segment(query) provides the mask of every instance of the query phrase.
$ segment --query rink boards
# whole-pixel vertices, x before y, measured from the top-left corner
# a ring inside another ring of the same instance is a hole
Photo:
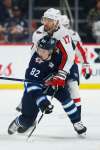
[[[5,44],[0,44],[0,76],[11,77],[16,78],[20,78],[24,79],[24,74],[26,69],[28,65],[28,63],[32,53],[31,46],[30,44],[17,44],[19,45],[14,44],[12,45],[8,44],[4,45]],[[93,70],[93,73],[90,79],[86,80],[82,77],[81,72],[81,66],[79,63],[80,77],[80,88],[83,89],[100,89],[100,45],[98,44],[91,44],[93,45],[88,44],[83,46],[88,50],[88,57],[91,63],[91,66]],[[23,89],[23,82],[19,82],[11,81],[0,80],[0,89]]]

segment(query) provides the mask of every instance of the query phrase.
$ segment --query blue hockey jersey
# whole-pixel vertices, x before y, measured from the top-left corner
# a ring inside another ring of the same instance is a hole
[[[50,75],[56,73],[58,70],[59,64],[60,66],[61,57],[62,57],[60,53],[61,52],[55,52],[54,55],[53,53],[51,59],[50,60],[46,60],[44,61],[40,58],[36,52],[32,55],[30,62],[29,61],[29,65],[27,69],[26,68],[25,78],[33,82],[33,81],[36,82],[43,82],[44,78],[45,78]]]

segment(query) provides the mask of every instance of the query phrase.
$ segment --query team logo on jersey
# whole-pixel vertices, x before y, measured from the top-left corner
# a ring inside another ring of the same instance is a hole
[[[38,57],[34,60],[38,63],[40,64],[44,61],[40,58]]]
[[[54,67],[54,64],[51,62],[49,62],[49,67],[52,68]]]

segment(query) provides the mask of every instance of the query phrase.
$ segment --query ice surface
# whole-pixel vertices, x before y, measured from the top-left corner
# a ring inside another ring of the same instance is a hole
[[[11,136],[7,134],[7,130],[8,126],[13,119],[20,113],[16,112],[15,108],[20,101],[23,91],[21,90],[1,90],[0,93],[0,150],[52,150],[100,150],[100,90],[84,90],[80,91],[80,93],[82,100],[82,119],[84,123],[87,127],[88,129],[87,133],[86,138],[82,138],[78,137],[65,113],[64,112],[59,102],[54,99],[53,102],[55,106],[54,111],[53,113],[49,115],[45,115],[43,119],[41,121],[37,128],[28,142],[27,139],[27,133],[23,135],[16,134],[16,135]]]

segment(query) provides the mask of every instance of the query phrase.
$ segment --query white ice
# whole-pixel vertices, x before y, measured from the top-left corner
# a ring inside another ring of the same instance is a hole
[[[8,126],[15,117],[20,114],[15,110],[15,109],[17,105],[20,101],[23,91],[21,90],[1,90],[0,93],[0,150],[100,150],[100,90],[81,90],[82,105],[82,119],[84,123],[87,127],[88,129],[87,134],[85,138],[81,138],[77,136],[76,132],[74,130],[72,125],[69,120],[67,116],[64,112],[60,104],[60,103],[55,100],[53,100],[54,105],[55,105],[53,113],[49,115],[45,115],[43,119],[41,121],[37,128],[28,142],[27,139],[27,134],[29,133],[22,135],[16,134],[12,136],[8,135],[7,130]]]

